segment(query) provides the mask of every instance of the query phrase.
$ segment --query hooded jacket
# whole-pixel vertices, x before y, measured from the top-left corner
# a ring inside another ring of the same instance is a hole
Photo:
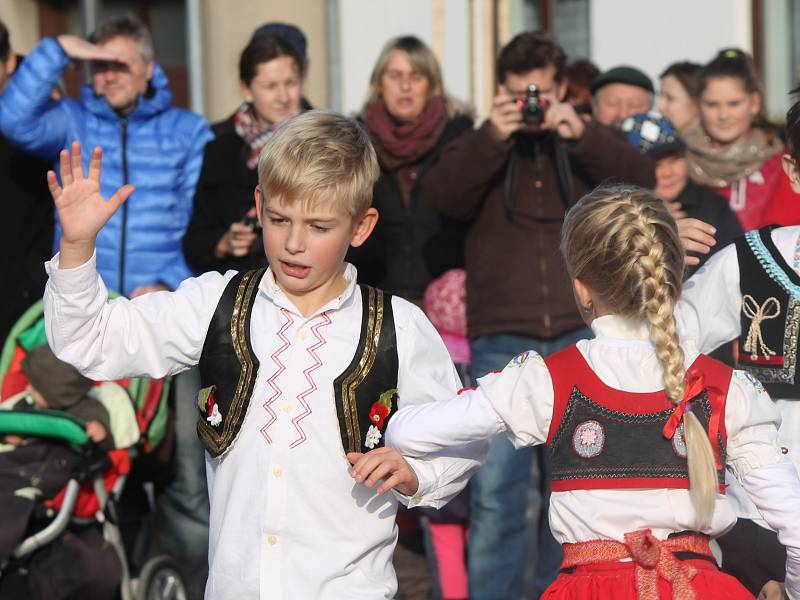
[[[84,376],[73,366],[57,358],[48,345],[44,344],[32,350],[22,361],[22,367],[30,383],[42,396],[50,409],[64,411],[87,422],[92,421],[100,422],[108,434],[100,447],[106,450],[114,448],[114,441],[112,432],[110,415],[101,402],[88,394],[94,385],[92,381]]]
[[[104,98],[95,94],[90,85],[82,86],[79,100],[68,98],[58,101],[50,101],[50,93],[70,59],[55,39],[44,38],[13,76],[0,100],[0,130],[19,148],[55,162],[59,152],[74,140],[81,142],[86,169],[93,146],[101,146],[103,150],[101,193],[106,199],[125,183],[135,184],[136,190],[99,233],[97,239],[97,268],[109,288],[128,295],[139,286],[162,283],[173,289],[184,279],[192,275],[181,250],[181,239],[191,216],[193,194],[202,162],[204,145],[213,137],[207,123],[200,115],[171,106],[172,98],[167,78],[160,66],[155,65],[148,92],[139,98],[134,110],[123,116],[114,111]],[[60,228],[56,225],[54,248],[59,246]]]

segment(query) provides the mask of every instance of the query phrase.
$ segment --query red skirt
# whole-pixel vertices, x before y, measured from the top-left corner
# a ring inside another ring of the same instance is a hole
[[[574,572],[560,574],[554,583],[541,596],[541,600],[638,600],[635,572],[636,563],[615,561],[575,566]],[[753,600],[754,596],[732,576],[723,573],[710,561],[702,559],[680,561],[698,570],[691,580],[691,585],[695,592],[697,600],[719,599],[732,600]],[[660,600],[669,600],[673,599],[671,583],[660,578],[657,583]]]

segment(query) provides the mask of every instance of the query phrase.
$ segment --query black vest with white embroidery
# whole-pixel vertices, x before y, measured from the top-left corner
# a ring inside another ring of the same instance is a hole
[[[253,392],[260,364],[251,345],[251,315],[265,269],[238,273],[229,281],[219,301],[209,326],[199,362],[202,389],[198,397],[198,435],[211,455],[217,457],[225,453],[235,441],[243,424]],[[371,287],[359,286],[362,300],[362,315],[359,341],[354,357],[346,369],[333,382],[332,391],[343,452],[365,452],[383,445],[383,434],[397,407],[398,356],[395,326],[390,295]],[[375,427],[381,434],[378,440],[374,435],[368,444],[369,427]],[[256,335],[276,335],[276,332],[255,332]],[[376,417],[378,403],[386,408]]]
[[[688,489],[689,483],[683,423],[679,426],[671,440],[664,437],[663,430],[675,407],[663,391],[648,393],[626,392],[612,388],[603,383],[590,367],[577,347],[573,345],[548,357],[545,361],[552,379],[554,392],[554,410],[547,441],[551,463],[551,487],[553,491],[632,488],[637,489],[667,488]],[[726,440],[724,417],[725,403],[732,373],[731,368],[701,354],[692,365],[704,376],[705,388],[691,403],[693,411],[708,433],[710,422],[717,433],[713,442],[724,469]],[[720,490],[724,492],[724,471],[718,469]]]
[[[741,333],[737,343],[739,368],[747,371],[762,382],[772,398],[789,399],[800,399],[800,379],[797,375],[798,327],[800,323],[800,277],[786,262],[772,241],[771,232],[776,226],[770,226],[757,230],[753,230],[735,241],[740,274],[740,289],[742,297],[742,310],[740,315]]]

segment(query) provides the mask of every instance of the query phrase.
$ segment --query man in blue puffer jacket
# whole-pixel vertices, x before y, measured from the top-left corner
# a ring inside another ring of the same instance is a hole
[[[160,289],[172,289],[192,274],[184,259],[180,242],[190,218],[194,191],[203,158],[204,147],[213,135],[202,116],[171,106],[172,97],[165,74],[154,60],[151,33],[135,17],[115,17],[101,24],[88,41],[69,35],[43,39],[13,76],[0,100],[0,131],[21,149],[55,162],[59,151],[77,139],[86,149],[101,145],[104,155],[104,176],[101,193],[110,194],[125,182],[135,185],[136,191],[99,234],[97,245],[97,268],[108,287],[131,297]],[[71,59],[89,61],[93,83],[82,87],[80,100],[50,101],[50,93]],[[61,232],[57,227],[54,245],[57,249]]]
[[[102,146],[104,171],[100,190],[107,196],[126,182],[136,186],[134,193],[101,231],[97,240],[97,267],[107,287],[132,297],[161,289],[173,289],[192,274],[184,259],[180,243],[191,216],[194,192],[204,154],[204,145],[213,137],[207,123],[201,116],[171,106],[172,97],[165,74],[155,62],[151,34],[141,22],[131,17],[116,17],[102,23],[87,41],[71,35],[43,39],[14,74],[0,99],[0,131],[18,147],[51,161],[75,139],[86,149]],[[168,549],[178,558],[188,578],[190,597],[201,597],[205,580],[208,516],[204,454],[194,431],[193,397],[200,385],[197,371],[189,371],[174,378],[176,417],[175,477],[157,499],[158,544],[171,543]],[[50,100],[50,92],[71,60],[89,61],[93,83],[82,87],[80,100],[66,99],[56,102]],[[55,248],[59,247],[60,229],[56,229]]]

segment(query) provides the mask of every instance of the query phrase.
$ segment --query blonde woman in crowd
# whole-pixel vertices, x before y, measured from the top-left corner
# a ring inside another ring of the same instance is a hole
[[[365,246],[348,257],[359,269],[359,280],[421,304],[427,283],[449,268],[463,266],[463,226],[443,219],[426,200],[423,193],[428,168],[437,160],[444,145],[472,127],[472,120],[446,92],[439,64],[431,49],[415,36],[403,36],[391,40],[384,46],[373,68],[367,100],[361,113],[377,153],[380,167],[380,176],[374,187],[373,204],[381,216],[372,238]]]

